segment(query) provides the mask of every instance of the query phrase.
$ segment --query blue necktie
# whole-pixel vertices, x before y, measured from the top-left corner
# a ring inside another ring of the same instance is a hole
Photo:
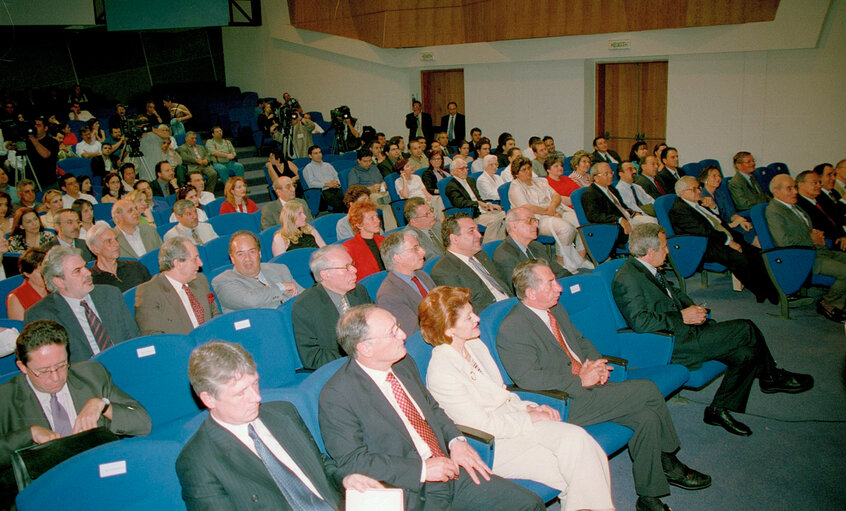
[[[299,510],[328,511],[334,511],[333,507],[325,501],[319,498],[287,467],[276,458],[257,434],[251,423],[248,427],[248,433],[255,445],[257,453],[274,481],[292,509]]]

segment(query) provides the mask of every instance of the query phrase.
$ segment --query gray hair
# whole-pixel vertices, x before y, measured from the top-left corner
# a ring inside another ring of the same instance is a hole
[[[107,222],[100,220],[91,225],[93,226],[87,230],[86,237],[86,245],[93,251],[95,247],[99,247],[99,237],[108,230],[112,230],[112,228]]]
[[[394,257],[407,249],[405,239],[407,235],[417,239],[417,233],[410,229],[402,230],[390,233],[383,241],[380,247],[380,254],[385,266],[388,271],[392,270],[394,266]]]
[[[596,162],[591,166],[590,171],[590,177],[594,177],[598,175],[603,165],[608,166],[610,169],[610,165],[606,162]]]
[[[52,279],[57,277],[64,279],[63,263],[68,258],[74,256],[81,256],[82,253],[80,249],[71,247],[55,246],[49,250],[41,265],[41,270],[44,282],[48,290],[52,292],[58,291]]]
[[[506,229],[509,234],[511,229],[510,225],[511,223],[520,221],[518,213],[520,209],[524,209],[528,212],[528,209],[521,206],[517,207],[514,207],[508,210],[505,217],[506,223]]]
[[[186,210],[189,208],[197,209],[194,203],[186,199],[178,200],[174,203],[172,210],[177,217],[181,217]]]
[[[332,262],[328,260],[328,255],[333,252],[339,250],[345,251],[346,249],[341,244],[331,244],[319,248],[314,252],[312,254],[309,261],[309,267],[313,275],[316,282],[320,282],[321,280],[320,272],[331,267],[332,267]]]
[[[416,212],[419,207],[428,203],[421,197],[410,197],[406,202],[404,209],[404,215],[407,221],[417,218]]]
[[[538,283],[538,279],[534,270],[538,267],[549,267],[549,263],[544,259],[530,259],[517,265],[512,272],[512,279],[516,296],[521,300],[525,299],[526,295],[526,290],[529,288],[535,289],[535,287]]]
[[[188,374],[191,385],[197,395],[206,392],[217,398],[219,394],[220,387],[234,378],[256,373],[256,363],[250,354],[240,344],[213,340],[195,348],[192,352],[189,359]]]
[[[682,192],[695,187],[699,186],[699,182],[695,177],[689,176],[682,176],[677,181],[674,186],[674,190],[676,194],[680,196]]]
[[[189,259],[189,252],[186,244],[193,244],[189,238],[182,236],[176,236],[164,242],[161,246],[158,255],[159,268],[161,272],[168,271],[174,267],[174,261],[179,260],[183,261]]]
[[[371,312],[379,307],[374,304],[365,304],[350,308],[349,310],[340,317],[336,327],[337,341],[342,349],[352,358],[357,358],[357,345],[361,342],[366,340],[369,334],[369,327],[367,320]]]
[[[665,228],[658,224],[652,223],[647,223],[634,226],[629,236],[629,252],[635,257],[642,257],[646,255],[649,249],[656,251],[660,250],[661,245],[659,237],[659,233],[666,232]]]

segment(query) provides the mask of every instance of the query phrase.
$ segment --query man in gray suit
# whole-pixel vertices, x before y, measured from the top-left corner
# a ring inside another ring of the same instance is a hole
[[[503,320],[496,339],[496,347],[503,365],[515,384],[526,389],[553,389],[567,392],[571,398],[567,422],[583,426],[609,421],[631,428],[634,433],[628,444],[632,460],[636,491],[639,496],[636,506],[637,511],[661,511],[665,508],[659,497],[669,494],[669,484],[691,490],[701,489],[710,486],[711,478],[684,465],[675,455],[680,445],[668,408],[658,387],[652,381],[635,379],[618,383],[608,382],[609,368],[591,342],[582,336],[558,301],[562,289],[546,262],[528,261],[517,266],[513,277],[515,290],[520,301]]]
[[[745,211],[750,209],[754,205],[768,202],[769,198],[766,193],[762,188],[753,174],[756,163],[754,157],[748,152],[742,151],[734,154],[733,161],[736,171],[735,175],[729,180],[728,187],[731,197],[738,211]]]
[[[843,322],[846,318],[844,307],[846,300],[846,253],[826,248],[823,232],[813,228],[811,219],[798,205],[797,188],[793,178],[788,175],[781,174],[774,177],[770,184],[770,188],[774,196],[766,208],[766,219],[775,245],[780,247],[793,246],[802,246],[816,249],[816,257],[812,273],[826,275],[836,278],[835,282],[817,304],[817,311],[826,318],[838,322]]]
[[[86,245],[85,241],[79,238],[81,223],[80,216],[78,212],[71,209],[63,209],[57,212],[54,224],[57,234],[53,240],[42,247],[48,250],[55,246],[73,247],[81,250],[82,256],[86,263],[93,261],[95,257]]]
[[[198,273],[202,265],[197,249],[191,240],[185,237],[174,237],[163,244],[158,255],[160,273],[137,288],[135,300],[135,319],[142,334],[149,335],[166,333],[187,335],[195,328],[207,321],[220,314],[206,276]]]
[[[40,320],[29,324],[23,329],[16,342],[17,365],[22,373],[0,387],[0,504],[4,509],[16,492],[11,474],[10,456],[15,450],[36,444],[41,444],[103,426],[118,435],[147,435],[151,430],[151,421],[143,406],[115,386],[108,371],[99,362],[87,361],[68,365],[68,332],[59,323],[49,320]]]
[[[510,209],[506,215],[506,224],[509,235],[496,249],[493,256],[493,260],[499,268],[504,279],[510,279],[515,267],[522,262],[531,259],[548,258],[548,248],[536,241],[538,234],[538,222],[531,211],[525,207],[521,206]],[[550,258],[550,266],[557,279],[573,275],[569,271],[556,262],[554,258]]]
[[[217,509],[222,510],[256,508],[282,510],[343,510],[342,488],[364,491],[371,488],[383,488],[379,482],[360,474],[340,475],[334,460],[322,455],[295,407],[286,401],[261,404],[256,363],[240,344],[212,341],[194,349],[189,360],[189,378],[193,389],[209,410],[209,415],[185,446],[177,459],[176,469],[188,509]]]
[[[40,319],[50,319],[62,324],[69,333],[70,362],[87,360],[101,351],[116,344],[141,335],[135,322],[120,292],[116,287],[106,285],[98,286],[93,285],[91,274],[78,249],[67,247],[55,247],[50,250],[42,263],[41,270],[46,285],[50,293],[26,311],[24,318],[27,324]]]
[[[148,252],[160,248],[162,240],[155,228],[149,225],[140,225],[140,213],[133,202],[125,199],[116,201],[112,209],[112,217],[115,224],[115,232],[120,248],[120,257],[139,258]]]
[[[424,258],[427,260],[444,254],[443,242],[441,238],[441,225],[436,221],[433,209],[427,204],[423,198],[417,197],[411,197],[407,201],[404,207],[404,214],[407,221],[407,225],[406,230],[415,232],[420,244],[425,249],[425,254]]]
[[[207,178],[207,182],[205,189],[213,194],[218,180],[218,174],[210,162],[208,152],[204,146],[197,144],[197,134],[190,130],[186,135],[184,144],[178,148],[178,153],[187,167],[189,172],[197,170],[201,171]]]
[[[416,233],[409,229],[388,234],[380,247],[380,252],[388,273],[377,292],[376,303],[394,315],[397,319],[406,335],[410,335],[419,330],[417,310],[421,301],[435,286],[434,282],[422,269],[424,262],[424,250],[419,243]]]
[[[229,244],[229,257],[235,267],[216,276],[212,281],[212,285],[222,306],[223,313],[250,308],[275,308],[299,294],[303,289],[294,279],[286,265],[273,263],[262,263],[260,241],[254,233],[242,229],[231,236]]]
[[[307,222],[311,223],[313,217],[310,209],[305,201],[295,197],[296,189],[296,185],[290,177],[286,176],[278,177],[274,182],[273,188],[278,200],[266,203],[261,209],[261,229],[263,230],[275,225],[279,225],[282,208],[287,201],[296,201],[302,203]]]

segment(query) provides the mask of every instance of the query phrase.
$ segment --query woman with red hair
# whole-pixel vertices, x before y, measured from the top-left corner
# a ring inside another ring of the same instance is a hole
[[[355,236],[342,244],[344,246],[356,265],[358,281],[371,274],[386,270],[378,249],[385,237],[379,234],[381,226],[376,206],[370,202],[354,202],[350,207],[348,217]]]
[[[233,213],[233,212],[250,213],[256,212],[259,208],[252,200],[247,197],[247,187],[245,179],[240,176],[232,176],[226,182],[224,192],[226,199],[221,205],[220,214]]]

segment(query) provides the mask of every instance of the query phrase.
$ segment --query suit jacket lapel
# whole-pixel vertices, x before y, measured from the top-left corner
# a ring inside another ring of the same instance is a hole
[[[78,338],[81,342],[75,347],[88,354],[78,360],[86,360],[93,355],[93,351],[83,330],[76,316],[65,299],[58,293],[54,293],[48,296],[53,298],[52,302],[55,310],[56,316],[61,324],[66,328],[70,339]],[[103,314],[95,302],[95,307],[100,314]]]
[[[14,384],[17,388],[15,394],[16,397],[13,406],[19,413],[20,421],[28,426],[31,425],[39,425],[51,430],[50,424],[37,398],[27,382],[25,374],[15,378],[10,384]]]
[[[261,460],[235,436],[227,430],[215,422],[213,418],[209,415],[202,426],[206,431],[213,446],[219,448],[221,457],[227,459],[233,472],[247,474],[256,482],[275,491],[280,491]]]
[[[183,323],[183,328],[189,331],[193,329],[193,324],[188,316],[188,314],[179,296],[164,274],[161,273],[153,278],[158,278],[158,284],[160,287],[161,291],[171,310],[177,313],[179,318]],[[163,311],[161,312],[165,313],[168,311]]]

